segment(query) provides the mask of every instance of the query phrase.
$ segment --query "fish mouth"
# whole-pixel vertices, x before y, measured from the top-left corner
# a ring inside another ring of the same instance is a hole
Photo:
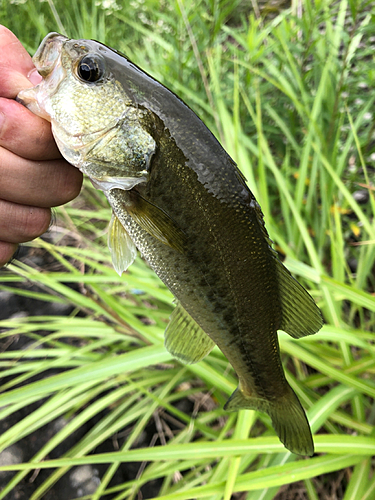
[[[56,32],[50,33],[44,38],[35,54],[32,59],[35,66],[41,76],[45,78],[52,73],[58,62],[60,58],[63,44],[70,39]]]
[[[69,39],[61,34],[53,32],[48,34],[43,40],[40,45],[32,60],[38,72],[44,79],[34,87],[23,90],[18,94],[16,100],[25,106],[35,114],[51,122],[51,113],[48,107],[48,99],[56,92],[59,85],[65,76],[66,72],[61,63],[61,57],[63,46]]]

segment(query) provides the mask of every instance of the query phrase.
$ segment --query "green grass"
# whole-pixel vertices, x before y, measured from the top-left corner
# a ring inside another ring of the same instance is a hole
[[[0,419],[38,401],[40,406],[0,436],[2,450],[62,415],[67,423],[29,462],[0,469],[18,471],[0,494],[2,500],[31,469],[51,468],[50,478],[34,490],[31,500],[41,499],[47,490],[74,465],[106,463],[107,470],[96,493],[84,498],[96,500],[112,493],[116,500],[136,498],[141,486],[154,479],[163,479],[159,499],[190,499],[229,500],[237,492],[248,492],[242,497],[251,500],[282,498],[281,486],[303,480],[306,500],[330,499],[332,472],[351,468],[343,483],[344,500],[371,500],[375,490],[375,479],[371,458],[375,453],[375,347],[375,208],[374,187],[375,159],[374,124],[375,76],[373,31],[375,11],[372,1],[304,1],[302,16],[295,1],[288,10],[259,7],[254,13],[246,1],[190,0],[160,3],[155,1],[113,2],[111,12],[88,0],[12,3],[2,0],[0,13],[2,22],[16,33],[32,54],[48,31],[63,31],[71,37],[95,38],[116,48],[181,96],[214,132],[243,171],[264,212],[267,228],[287,267],[305,284],[322,310],[327,323],[317,335],[297,341],[280,333],[281,350],[288,379],[306,409],[315,435],[317,457],[304,461],[286,451],[276,438],[268,417],[248,410],[229,415],[221,408],[236,386],[235,374],[217,348],[203,362],[185,367],[176,362],[163,347],[163,333],[172,308],[172,295],[139,257],[122,279],[112,269],[106,243],[106,228],[111,215],[104,196],[86,183],[82,195],[70,205],[57,209],[56,224],[49,239],[40,239],[30,244],[34,252],[47,252],[59,265],[45,270],[17,260],[1,273],[0,289],[30,297],[29,283],[39,285],[38,299],[53,303],[74,304],[71,317],[52,316],[8,319],[0,322],[2,343],[19,334],[31,339],[27,349],[1,352],[0,364],[5,380],[0,397]],[[63,456],[52,461],[45,458],[68,436],[98,414],[95,425]],[[114,487],[109,484],[121,462],[139,462],[142,472],[135,480]],[[163,429],[154,448],[134,448],[143,431],[153,421]],[[94,453],[98,445],[125,428],[129,431],[118,450],[104,454]],[[193,414],[182,411],[176,403],[187,398],[196,404]],[[368,192],[368,202],[360,205],[352,193],[360,189]],[[181,423],[172,433],[168,430],[171,417]],[[205,411],[205,400],[213,404]]]

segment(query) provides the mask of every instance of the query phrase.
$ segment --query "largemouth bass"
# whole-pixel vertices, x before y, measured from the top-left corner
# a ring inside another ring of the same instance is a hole
[[[165,347],[182,362],[193,363],[203,359],[216,344],[231,363],[239,378],[239,385],[226,404],[225,410],[253,409],[268,413],[282,443],[294,453],[312,456],[314,448],[310,427],[300,402],[286,380],[280,357],[277,330],[282,329],[294,338],[314,334],[322,327],[322,317],[313,299],[282,264],[273,248],[264,224],[262,211],[237,166],[202,122],[177,96],[144,72],[121,54],[95,41],[70,39],[52,32],[43,41],[32,60],[44,80],[35,87],[21,92],[17,98],[32,111],[51,121],[53,134],[63,156],[91,179],[93,185],[104,192],[113,210],[109,233],[109,244],[115,269],[121,274],[134,261],[137,247],[154,270],[175,296],[177,304],[165,333]]]

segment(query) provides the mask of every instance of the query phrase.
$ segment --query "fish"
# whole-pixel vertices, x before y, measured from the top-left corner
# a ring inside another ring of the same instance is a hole
[[[238,386],[223,408],[228,411],[250,409],[267,413],[280,440],[294,454],[313,456],[314,446],[310,426],[301,403],[286,379],[280,356],[277,330],[282,330],[295,339],[316,333],[323,325],[321,312],[310,295],[280,261],[267,232],[262,211],[238,167],[211,132],[191,109],[176,95],[129,60],[125,55],[94,40],[70,39],[57,33],[49,33],[42,42],[32,60],[43,79],[36,87],[21,91],[16,99],[34,113],[50,121],[53,135],[63,157],[89,177],[94,187],[103,191],[112,209],[112,217],[108,231],[108,243],[114,267],[120,275],[130,266],[139,250],[151,267],[174,295],[176,304],[165,331],[165,348],[176,358],[186,364],[199,362],[217,345],[238,375]]]

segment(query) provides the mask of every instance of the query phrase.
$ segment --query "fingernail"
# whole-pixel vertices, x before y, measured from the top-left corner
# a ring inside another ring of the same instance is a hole
[[[31,70],[27,76],[28,76],[28,78],[33,85],[35,85],[39,84],[42,80],[43,79],[36,69],[32,69],[34,70]]]

